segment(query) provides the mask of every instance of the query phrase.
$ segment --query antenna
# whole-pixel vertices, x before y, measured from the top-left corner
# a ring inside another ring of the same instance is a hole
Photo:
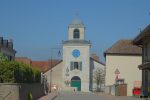
[[[75,14],[75,19],[78,19],[79,17],[79,12],[77,10]]]
[[[78,19],[79,16],[79,12],[77,11],[75,15]]]

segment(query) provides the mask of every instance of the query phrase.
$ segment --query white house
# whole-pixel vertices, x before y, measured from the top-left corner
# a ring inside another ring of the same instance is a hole
[[[86,41],[85,38],[85,27],[83,23],[78,19],[74,19],[71,23],[68,28],[68,40],[63,42],[62,44],[63,46],[63,59],[51,69],[45,72],[44,74],[46,75],[48,82],[50,85],[50,87],[53,87],[54,84],[57,88],[57,89],[66,90],[73,90],[75,89],[79,91],[83,91],[86,92],[91,91],[96,88],[95,82],[93,78],[95,70],[99,68],[103,70],[105,70],[105,65],[97,60],[91,57],[90,56],[90,51],[91,45],[90,41]]]
[[[127,95],[130,96],[132,95],[132,89],[137,86],[140,87],[141,85],[142,76],[141,78],[141,72],[138,68],[138,64],[139,66],[142,62],[142,52],[141,48],[132,44],[132,40],[119,40],[112,46],[105,51],[104,56],[105,54],[106,64],[106,86],[114,85],[117,79],[122,79],[125,81],[123,82],[127,84]]]

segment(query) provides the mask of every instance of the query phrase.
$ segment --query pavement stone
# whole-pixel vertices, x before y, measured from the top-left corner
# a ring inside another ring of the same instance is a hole
[[[115,96],[103,93],[94,93],[90,92],[92,93],[86,92],[58,92],[58,93],[56,92],[54,93],[50,93],[44,96],[43,96],[37,100],[80,100],[78,99],[87,100],[150,100],[150,99],[146,99],[142,98],[144,99],[140,98],[131,96]]]

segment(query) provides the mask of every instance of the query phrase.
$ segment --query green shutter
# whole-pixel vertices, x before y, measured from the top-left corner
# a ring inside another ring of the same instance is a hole
[[[73,67],[73,62],[70,62],[70,69],[72,72],[74,65]]]
[[[82,72],[82,62],[79,62],[79,67]]]

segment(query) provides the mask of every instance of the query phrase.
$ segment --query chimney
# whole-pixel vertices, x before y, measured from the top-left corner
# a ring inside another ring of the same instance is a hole
[[[92,57],[93,59],[99,62],[99,57],[94,53],[93,52]]]

